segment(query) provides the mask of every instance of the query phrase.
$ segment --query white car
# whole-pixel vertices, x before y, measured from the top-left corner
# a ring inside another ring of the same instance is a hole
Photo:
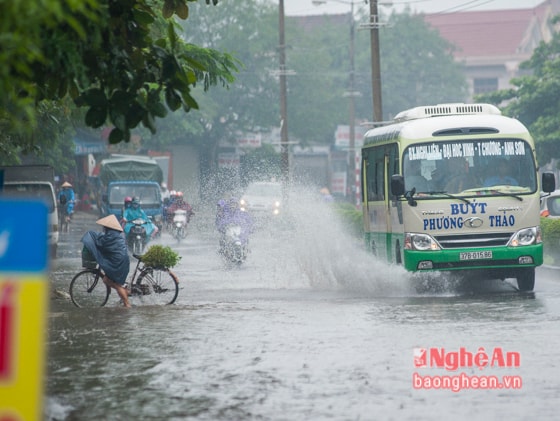
[[[560,190],[556,190],[548,195],[546,194],[541,197],[541,216],[548,217],[556,219],[560,219]]]
[[[240,208],[254,214],[275,216],[281,214],[282,190],[281,183],[275,182],[254,182],[249,185],[240,200]]]

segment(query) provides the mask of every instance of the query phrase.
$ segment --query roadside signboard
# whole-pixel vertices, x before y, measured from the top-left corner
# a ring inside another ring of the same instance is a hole
[[[48,211],[44,202],[30,201],[17,201],[0,199],[0,421],[38,420],[42,419],[43,411],[42,401],[43,397],[47,309],[48,297],[48,249],[47,240]]]

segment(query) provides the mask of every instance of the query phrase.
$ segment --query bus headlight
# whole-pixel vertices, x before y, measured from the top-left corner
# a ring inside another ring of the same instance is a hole
[[[514,234],[508,244],[508,246],[513,246],[513,247],[530,245],[537,244],[542,242],[542,237],[540,227],[531,227],[520,230]]]
[[[440,250],[439,244],[429,235],[425,234],[407,233],[405,237],[405,249],[410,250],[417,250],[421,251],[430,250]]]

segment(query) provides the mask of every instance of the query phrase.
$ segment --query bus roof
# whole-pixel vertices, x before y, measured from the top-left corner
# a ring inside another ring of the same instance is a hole
[[[515,119],[503,116],[498,108],[489,104],[439,104],[441,105],[418,107],[401,112],[396,116],[393,124],[372,129],[367,132],[364,137],[364,146],[400,139],[413,141],[418,140],[429,140],[435,137],[443,139],[448,136],[458,137],[480,135],[520,136],[525,139],[531,139],[527,129],[522,123]]]
[[[410,109],[398,113],[394,120],[397,122],[423,118],[442,116],[459,115],[481,115],[486,114],[497,115],[501,115],[501,111],[496,107],[490,104],[475,104],[453,103],[451,104],[441,104],[429,106],[423,106]]]

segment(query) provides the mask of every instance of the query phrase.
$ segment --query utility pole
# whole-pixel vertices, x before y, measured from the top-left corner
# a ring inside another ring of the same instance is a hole
[[[373,123],[383,121],[382,112],[381,78],[380,65],[379,33],[378,4],[377,0],[370,0],[370,21],[369,25],[371,29],[371,55],[372,77],[373,116]]]
[[[287,196],[289,181],[289,150],[288,131],[287,108],[286,66],[285,61],[285,41],[284,18],[284,0],[279,0],[279,63],[280,67],[279,71],[280,89],[281,133],[281,177],[283,192],[283,202],[287,204]]]
[[[354,7],[354,1],[351,1],[350,26],[350,56],[349,93],[350,99],[349,104],[349,150],[348,157],[349,161],[348,180],[347,184],[351,203],[356,205],[356,192],[355,155],[355,98],[356,94],[355,89],[355,34]]]

